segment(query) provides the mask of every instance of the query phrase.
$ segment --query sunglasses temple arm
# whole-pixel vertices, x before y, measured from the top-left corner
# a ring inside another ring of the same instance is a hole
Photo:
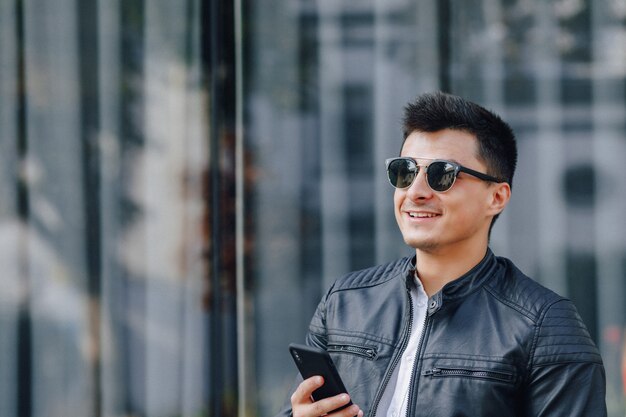
[[[499,183],[501,182],[505,182],[504,180],[473,170],[472,169],[460,166],[459,169],[460,172],[464,172],[468,174],[476,177],[482,180]]]

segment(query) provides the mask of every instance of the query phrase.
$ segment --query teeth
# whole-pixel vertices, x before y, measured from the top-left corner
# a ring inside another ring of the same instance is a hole
[[[438,216],[436,215],[438,214],[428,213],[415,213],[411,212],[410,214],[409,212],[410,217],[415,218],[430,218]]]

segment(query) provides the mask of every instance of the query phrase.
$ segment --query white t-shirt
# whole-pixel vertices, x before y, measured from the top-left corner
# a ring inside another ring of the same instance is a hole
[[[423,288],[420,281],[416,275],[415,280],[416,285],[411,287],[410,293],[410,297],[413,308],[413,318],[408,343],[386,387],[376,412],[376,417],[405,417],[408,411],[408,398],[414,362],[420,340],[422,336],[427,311],[428,297]]]

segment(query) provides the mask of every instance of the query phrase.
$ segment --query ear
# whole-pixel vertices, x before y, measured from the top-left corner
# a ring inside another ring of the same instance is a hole
[[[509,183],[497,183],[493,185],[489,198],[488,205],[488,214],[495,216],[503,211],[510,199],[511,195],[511,189]]]

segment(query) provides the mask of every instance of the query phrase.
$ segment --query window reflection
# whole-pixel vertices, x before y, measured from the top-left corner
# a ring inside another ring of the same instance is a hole
[[[248,16],[254,28],[247,41],[251,65],[247,67],[247,143],[255,150],[256,162],[264,175],[259,178],[257,196],[248,206],[255,217],[255,273],[257,389],[259,415],[273,415],[287,395],[295,372],[287,353],[287,343],[302,340],[315,305],[331,282],[347,271],[389,260],[407,252],[393,219],[390,189],[385,182],[384,159],[398,154],[401,142],[400,117],[404,104],[421,92],[444,89],[481,103],[505,115],[517,132],[520,160],[512,203],[492,232],[492,248],[506,257],[512,254],[521,267],[548,286],[572,298],[604,354],[608,374],[610,416],[623,415],[623,387],[618,370],[621,359],[620,337],[608,336],[623,328],[626,312],[623,303],[625,270],[622,261],[626,248],[623,217],[619,213],[626,208],[626,181],[606,168],[626,156],[624,116],[626,112],[626,62],[618,42],[599,42],[626,33],[626,21],[616,2],[461,1],[416,3],[405,1],[359,3],[339,2],[276,2],[276,9],[289,11],[277,14],[251,4]],[[280,68],[264,64],[280,56]],[[284,90],[290,91],[291,101],[279,100]],[[297,43],[277,41],[282,37],[301,40]],[[284,175],[292,180],[289,185],[281,183]],[[291,158],[296,161],[285,166],[282,161]]]
[[[626,156],[626,52],[626,9],[621,1],[424,1],[242,1],[244,80],[234,80],[235,41],[233,1],[68,2],[38,3],[20,0],[0,3],[0,258],[4,271],[0,280],[0,416],[129,415],[163,416],[184,415],[273,415],[287,396],[295,371],[287,351],[288,343],[301,341],[321,294],[343,273],[408,254],[395,224],[383,160],[400,152],[402,106],[421,92],[445,89],[494,109],[512,123],[519,139],[520,161],[512,203],[492,231],[494,252],[513,257],[523,270],[573,300],[602,351],[607,371],[609,415],[624,416],[624,346],[626,278],[626,181],[618,170]],[[237,149],[234,124],[236,104],[244,106],[244,149]],[[236,81],[244,83],[244,103],[234,102]],[[244,223],[243,245],[238,245],[237,226]],[[243,175],[244,193],[237,194],[237,175]],[[245,276],[243,289],[236,285],[236,275]],[[235,154],[242,150],[245,168]],[[242,220],[236,205],[244,204]]]

